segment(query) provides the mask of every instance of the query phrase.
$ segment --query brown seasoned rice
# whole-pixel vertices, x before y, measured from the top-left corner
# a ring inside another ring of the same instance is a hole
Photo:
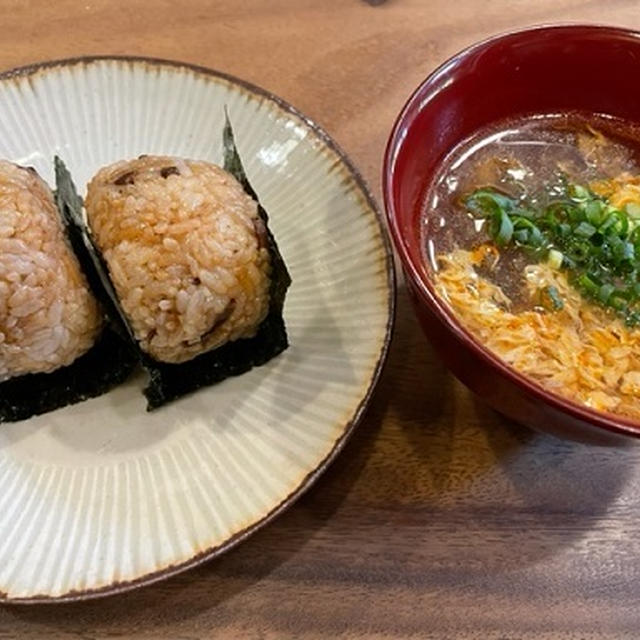
[[[50,189],[34,170],[21,167],[5,161],[0,161],[0,382],[26,373],[49,372],[69,364],[92,347],[101,328],[102,318],[97,304],[88,287],[77,260],[67,243]]]
[[[232,340],[253,336],[268,311],[270,259],[264,236],[265,230],[257,211],[257,204],[231,175],[213,164],[160,156],[142,156],[136,160],[119,162],[100,170],[90,183],[85,201],[90,229],[107,264],[118,297],[141,347],[159,361],[183,362]]]

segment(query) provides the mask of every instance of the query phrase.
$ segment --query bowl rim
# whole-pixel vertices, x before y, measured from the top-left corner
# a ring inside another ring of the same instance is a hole
[[[495,34],[465,47],[448,58],[427,75],[410,95],[395,120],[385,148],[382,166],[382,190],[385,215],[390,234],[404,270],[420,295],[437,317],[465,348],[469,349],[481,360],[535,400],[540,401],[572,417],[609,432],[634,438],[640,438],[640,421],[595,410],[546,389],[541,385],[518,371],[480,343],[458,320],[455,314],[437,294],[430,279],[423,276],[423,272],[411,257],[401,228],[393,197],[393,186],[396,182],[395,166],[397,154],[403,143],[404,137],[402,133],[406,126],[409,116],[430,86],[435,86],[439,79],[452,68],[458,66],[471,57],[504,40],[537,32],[574,31],[589,31],[616,37],[627,37],[640,41],[640,31],[618,26],[595,23],[563,22],[559,23],[547,23],[509,30]],[[417,107],[419,111],[423,108],[427,101]]]

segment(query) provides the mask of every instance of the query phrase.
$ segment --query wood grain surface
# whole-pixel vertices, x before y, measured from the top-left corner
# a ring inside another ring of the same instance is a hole
[[[640,448],[606,450],[563,442],[525,430],[502,419],[477,401],[444,370],[419,332],[401,286],[396,331],[387,367],[364,421],[338,460],[300,502],[275,522],[220,559],[164,583],[107,600],[69,605],[0,608],[0,638],[84,639],[127,637],[183,639],[210,638],[476,638],[480,640],[640,638]],[[196,0],[0,0],[2,35],[0,67],[6,68],[46,59],[99,53],[149,55],[184,60],[233,73],[279,94],[325,127],[354,159],[378,198],[381,155],[394,117],[415,85],[450,54],[485,36],[519,26],[558,21],[604,22],[640,28],[640,7],[637,1],[517,0]],[[630,79],[629,99],[635,99],[637,79]]]

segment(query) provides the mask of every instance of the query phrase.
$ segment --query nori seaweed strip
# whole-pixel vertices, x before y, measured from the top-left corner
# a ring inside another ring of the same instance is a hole
[[[47,373],[27,374],[8,379],[0,384],[0,423],[19,421],[94,397],[101,395],[124,381],[130,374],[137,363],[137,357],[128,339],[121,337],[110,324],[106,324],[94,345],[84,354],[68,365]],[[58,186],[55,196],[57,207],[68,239],[81,264],[81,268],[87,274],[90,287],[100,302],[104,302],[98,294],[103,291],[91,282],[82,253],[78,254],[78,239],[69,223],[69,214],[65,205],[72,195],[78,198],[68,173],[60,161],[56,158],[56,174]],[[66,175],[59,179],[59,165]]]
[[[270,230],[268,224],[269,219],[266,211],[262,206],[255,191],[249,182],[236,147],[231,123],[225,108],[225,125],[223,131],[224,163],[223,168],[234,176],[242,186],[247,194],[253,198],[258,205],[258,213],[264,224],[266,230],[271,261],[270,306],[270,313],[274,311],[281,315],[287,290],[291,283],[291,278],[273,235]]]
[[[92,348],[69,365],[48,373],[28,374],[10,379],[0,384],[0,423],[19,421],[94,397],[101,395],[121,383],[128,377],[136,363],[136,359],[132,357],[131,347],[107,326],[103,330],[97,341]]]
[[[202,354],[186,362],[177,364],[158,362],[140,348],[117,298],[107,267],[82,218],[81,202],[61,161],[56,160],[56,173],[64,179],[59,186],[60,193],[65,197],[65,211],[77,245],[77,252],[83,256],[81,261],[91,283],[101,290],[98,296],[122,334],[127,334],[136,348],[140,362],[149,374],[150,379],[144,393],[148,401],[147,410],[153,410],[183,395],[248,371],[252,368],[266,363],[288,347],[288,340],[282,312],[286,291],[292,281],[274,238],[268,227],[268,216],[247,178],[235,145],[231,125],[227,116],[223,133],[224,153],[224,168],[240,182],[245,190],[258,204],[258,213],[264,224],[271,261],[270,301],[268,314],[253,338],[239,339]]]
[[[230,377],[242,374],[257,366],[263,365],[286,349],[288,342],[284,321],[280,314],[270,312],[260,326],[256,335],[252,338],[236,340],[181,364],[174,364],[155,361],[145,354],[143,363],[150,376],[150,384],[143,390],[148,401],[148,410],[153,410],[181,396],[205,386],[211,385]]]
[[[62,217],[63,223],[72,248],[78,259],[92,291],[104,309],[113,329],[129,343],[135,342],[134,335],[119,304],[108,272],[108,268],[100,252],[95,245],[87,229],[82,215],[83,203],[77,192],[71,176],[63,161],[57,155],[54,159],[55,167],[56,189],[55,197],[57,205]],[[137,348],[131,350],[137,355]]]

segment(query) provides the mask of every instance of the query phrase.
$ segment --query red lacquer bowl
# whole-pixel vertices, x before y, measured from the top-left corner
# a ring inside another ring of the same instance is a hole
[[[413,94],[398,117],[387,145],[383,173],[383,190],[388,222],[419,320],[437,352],[460,380],[498,411],[525,425],[563,437],[602,444],[622,444],[640,436],[640,423],[595,411],[548,392],[512,369],[478,343],[457,321],[455,317],[436,295],[422,256],[419,222],[419,204],[426,184],[450,150],[480,128],[518,114],[551,113],[575,110],[605,114],[640,123],[640,100],[634,87],[640,75],[640,33],[618,28],[598,26],[563,25],[538,27],[495,37],[470,47],[452,58],[430,75]]]

